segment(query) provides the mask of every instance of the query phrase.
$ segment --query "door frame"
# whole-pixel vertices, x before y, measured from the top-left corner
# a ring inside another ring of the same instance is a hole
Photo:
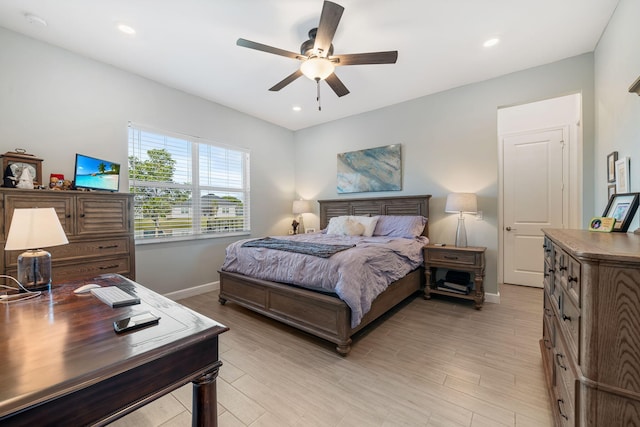
[[[583,129],[581,125],[582,121],[582,97],[580,93],[576,94],[503,108],[517,108],[526,110],[530,106],[534,108],[550,103],[567,101],[577,103],[573,117],[558,117],[542,119],[542,122],[536,122],[536,118],[529,122],[525,119],[524,121],[514,120],[515,127],[501,133],[500,118],[500,107],[498,113],[498,139],[497,143],[498,153],[498,264],[497,275],[498,287],[504,283],[504,166],[503,138],[519,135],[536,131],[542,131],[556,129],[562,129],[565,144],[563,157],[563,179],[565,186],[563,193],[563,223],[565,228],[580,228],[583,220],[582,198],[583,184]]]

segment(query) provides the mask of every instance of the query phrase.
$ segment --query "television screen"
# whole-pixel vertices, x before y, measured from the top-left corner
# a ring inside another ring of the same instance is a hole
[[[76,188],[80,188],[98,190],[118,192],[119,188],[119,180],[120,164],[79,154],[76,154],[75,171],[74,179]]]

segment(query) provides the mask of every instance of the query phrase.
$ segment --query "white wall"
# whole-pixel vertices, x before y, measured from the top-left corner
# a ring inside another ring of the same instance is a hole
[[[251,149],[251,213],[253,236],[283,232],[291,221],[291,202],[294,198],[293,133],[288,130],[103,64],[0,28],[0,152],[13,151],[17,146],[44,159],[43,174],[47,178],[51,172],[60,173],[72,179],[76,152],[127,164],[127,121],[205,138]],[[137,245],[136,250],[137,281],[161,293],[165,293],[217,281],[217,269],[222,265],[225,247],[234,239],[223,238],[152,245]],[[128,191],[126,178],[120,191]]]
[[[640,0],[621,0],[595,52],[595,103],[596,125],[595,160],[595,197],[594,210],[597,215],[602,215],[607,203],[606,155],[617,150],[619,157],[630,157],[631,192],[640,192],[640,96],[628,92],[628,88],[640,75],[640,52],[638,48],[640,37],[640,26],[637,19],[640,14]],[[640,214],[637,214],[629,229],[630,231],[638,229]]]
[[[479,207],[484,213],[484,220],[476,221],[469,216],[466,225],[469,245],[488,247],[487,255],[486,292],[497,293],[498,196],[497,111],[499,107],[519,104],[574,93],[581,93],[583,100],[584,153],[583,160],[585,167],[583,186],[585,190],[583,205],[590,207],[584,216],[591,216],[592,196],[593,132],[593,54],[585,54],[558,62],[428,96],[330,123],[295,132],[296,150],[296,191],[302,198],[314,199],[392,195],[432,194],[429,234],[432,241],[452,244],[455,238],[456,218],[443,212],[447,193],[454,191],[476,192],[479,197]],[[399,192],[336,195],[336,153],[374,147],[388,144],[402,144],[403,170],[403,190]],[[318,226],[318,216],[307,215],[305,219],[307,226]]]

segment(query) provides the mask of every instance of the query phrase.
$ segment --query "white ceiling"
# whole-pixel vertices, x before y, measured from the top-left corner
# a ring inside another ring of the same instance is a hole
[[[278,92],[269,92],[269,88],[300,66],[297,60],[236,46],[236,39],[243,38],[291,51],[298,52],[310,29],[318,25],[323,0],[3,0],[0,4],[0,26],[92,58],[290,129],[296,130],[554,61],[594,50],[618,0],[413,0],[336,0],[345,10],[333,40],[335,54],[398,50],[398,62],[390,65],[362,65],[338,67],[335,72],[351,93],[339,99],[325,83],[321,83],[322,112],[317,110],[315,82],[302,77]],[[115,28],[118,23],[128,24],[138,32],[134,36],[124,35]],[[47,26],[30,23],[24,13],[32,13],[47,21]],[[498,36],[502,41],[492,49],[481,46],[486,39]],[[294,104],[303,108],[298,113],[292,110]]]

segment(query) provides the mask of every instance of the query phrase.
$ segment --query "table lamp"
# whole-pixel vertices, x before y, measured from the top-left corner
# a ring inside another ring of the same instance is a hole
[[[299,216],[293,220],[292,224],[293,230],[293,234],[297,234],[298,226],[303,222],[302,215],[304,213],[311,213],[311,206],[310,201],[306,200],[295,200],[293,203],[293,209],[292,207],[293,214]]]
[[[27,250],[17,257],[17,279],[26,290],[31,291],[48,289],[51,283],[51,254],[41,248],[61,245],[69,243],[54,208],[31,208],[27,209],[15,209],[13,215],[4,250]]]
[[[456,234],[456,239],[455,243],[456,247],[467,247],[467,239],[463,213],[477,213],[477,196],[473,193],[450,193],[447,197],[445,209],[445,212],[450,213],[459,213],[458,224]]]

